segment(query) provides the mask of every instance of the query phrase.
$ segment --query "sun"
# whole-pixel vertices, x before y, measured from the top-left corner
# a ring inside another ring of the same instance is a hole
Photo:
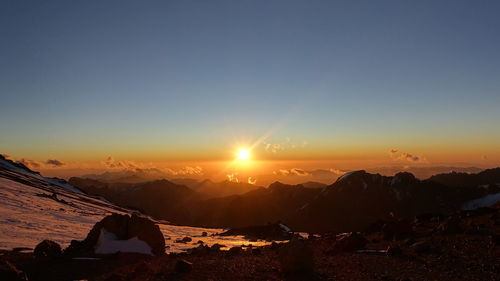
[[[247,149],[239,149],[237,153],[237,159],[240,160],[248,160],[250,157],[250,151]]]

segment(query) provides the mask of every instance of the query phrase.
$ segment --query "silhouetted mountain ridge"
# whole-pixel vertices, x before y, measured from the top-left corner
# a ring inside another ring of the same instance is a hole
[[[409,218],[426,213],[439,213],[448,214],[458,210],[467,202],[500,192],[495,182],[497,173],[500,169],[491,169],[477,175],[465,175],[479,180],[471,181],[474,185],[464,187],[440,183],[436,179],[444,179],[453,184],[455,177],[462,178],[464,174],[452,173],[425,180],[419,180],[412,173],[400,172],[391,177],[368,173],[363,170],[346,173],[337,179],[334,183],[323,188],[307,188],[302,184],[290,185],[275,181],[266,188],[252,186],[252,190],[244,193],[208,199],[200,190],[207,187],[221,190],[233,188],[239,184],[230,182],[215,183],[208,180],[199,183],[198,190],[166,180],[121,186],[84,179],[71,178],[70,182],[83,190],[95,192],[121,205],[137,208],[151,215],[180,224],[214,227],[241,227],[264,224],[281,220],[295,230],[320,232],[327,231],[336,231],[341,232],[359,230],[380,219],[397,218]],[[483,186],[490,180],[489,186]]]

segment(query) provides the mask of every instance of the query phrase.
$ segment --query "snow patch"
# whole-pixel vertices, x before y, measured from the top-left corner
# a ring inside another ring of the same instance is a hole
[[[115,234],[107,231],[102,227],[95,249],[95,254],[112,254],[120,252],[135,253],[139,253],[149,255],[153,255],[151,247],[145,242],[141,240],[136,237],[126,240],[118,240]]]
[[[465,210],[471,210],[476,209],[482,207],[488,207],[494,205],[495,203],[500,201],[500,193],[495,193],[497,194],[490,194],[481,198],[469,201],[462,205],[462,209]]]
[[[352,174],[358,171],[350,171],[352,172],[348,172],[340,176],[337,180],[337,181],[341,181]]]
[[[281,223],[279,223],[280,228],[284,231],[287,232],[291,232],[291,229],[287,226]]]

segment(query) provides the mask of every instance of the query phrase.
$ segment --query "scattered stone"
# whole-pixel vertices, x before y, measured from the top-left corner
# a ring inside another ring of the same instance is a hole
[[[368,242],[368,240],[364,238],[361,234],[353,232],[342,237],[336,241],[332,248],[328,251],[327,250],[327,254],[335,254],[343,252],[351,252],[364,249],[366,245]]]
[[[175,240],[175,243],[184,243],[191,242],[192,240],[192,238],[190,237],[186,237],[188,236],[184,237],[185,238]]]
[[[211,251],[211,248],[206,245],[205,245],[202,244],[197,247],[192,249],[191,252],[191,253],[196,254],[205,254]]]
[[[295,237],[287,243],[283,245],[279,251],[279,259],[282,272],[286,273],[303,272],[312,272],[314,267],[313,252],[311,247],[307,243],[307,242],[297,237]]]
[[[62,252],[61,248],[59,244],[53,241],[49,240],[44,240],[36,246],[34,250],[34,253],[35,257],[40,258],[45,258],[45,257],[49,258],[53,258],[60,257],[62,253]]]
[[[204,244],[204,241],[200,240],[199,241],[198,239],[197,244]]]
[[[226,247],[227,246],[223,245],[216,243],[217,244],[213,244],[210,248],[212,250],[218,251],[222,248]]]
[[[193,266],[192,263],[187,261],[183,259],[178,259],[175,265],[175,272],[180,273],[187,273],[191,271]]]
[[[205,232],[202,232],[201,236],[204,237],[205,237],[209,234],[208,233],[204,231]]]
[[[238,246],[234,247],[233,247],[228,250],[228,254],[231,256],[237,255],[241,253],[242,253],[242,248]]]

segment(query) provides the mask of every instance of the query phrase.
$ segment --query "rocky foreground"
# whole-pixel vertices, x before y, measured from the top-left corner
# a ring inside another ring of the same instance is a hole
[[[20,249],[0,253],[0,280],[482,280],[500,280],[500,203],[492,207],[454,213],[450,216],[427,215],[418,217],[411,222],[402,220],[380,221],[361,233],[355,233],[311,235],[305,240],[296,236],[289,241],[262,247],[252,247],[248,245],[232,248],[228,251],[222,251],[216,246],[200,245],[189,253],[173,254],[162,254],[154,256],[132,253],[120,253],[83,258],[63,252],[55,245],[46,242],[43,249],[35,249],[35,253],[25,252]]]

